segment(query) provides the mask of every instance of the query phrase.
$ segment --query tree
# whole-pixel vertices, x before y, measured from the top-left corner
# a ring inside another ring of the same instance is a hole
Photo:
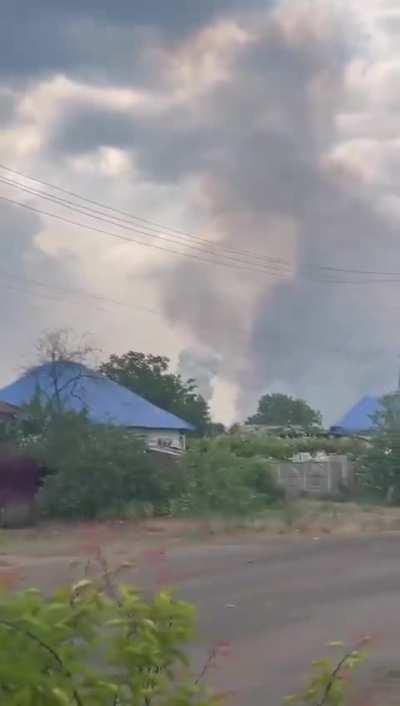
[[[257,424],[275,426],[300,426],[307,430],[316,427],[320,427],[322,423],[322,417],[320,412],[312,409],[304,400],[294,398],[285,394],[275,393],[273,394],[266,394],[259,400],[257,413],[247,419],[247,424]]]
[[[376,425],[377,432],[371,441],[370,445],[361,465],[361,483],[366,491],[379,498],[394,503],[400,503],[400,393],[394,393],[383,397],[380,401],[380,409],[372,418]]]
[[[85,337],[77,338],[70,329],[61,328],[45,332],[39,339],[36,345],[36,362],[40,365],[45,364],[49,366],[48,372],[51,383],[50,389],[46,390],[46,406],[51,414],[61,414],[64,406],[63,402],[66,395],[78,395],[79,382],[90,373],[84,372],[84,366],[97,350],[89,344]],[[43,389],[38,386],[38,401],[42,404]],[[66,366],[73,366],[72,373],[66,377],[65,372]],[[37,364],[29,370],[37,371]]]
[[[120,356],[114,354],[104,363],[100,367],[100,372],[116,382],[142,396],[149,401],[167,411],[172,413],[193,424],[199,433],[204,434],[207,430],[210,423],[210,414],[208,404],[204,398],[199,394],[195,380],[191,379],[184,381],[181,376],[173,373],[169,369],[170,361],[168,357],[130,351]]]
[[[25,451],[47,470],[39,498],[41,509],[49,516],[73,519],[90,519],[103,516],[123,516],[129,506],[149,504],[158,513],[168,500],[174,478],[160,471],[150,454],[146,453],[144,443],[134,432],[116,427],[91,424],[84,413],[65,412],[61,415],[56,415],[49,423],[43,433],[28,440]]]

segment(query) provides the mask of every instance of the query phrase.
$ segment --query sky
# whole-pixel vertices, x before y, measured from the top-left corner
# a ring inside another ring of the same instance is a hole
[[[397,0],[174,0],[120,0],[111,4],[108,0],[15,0],[4,4],[0,29],[0,299],[1,335],[0,384],[5,384],[33,362],[35,342],[44,331],[64,327],[91,338],[101,357],[131,349],[166,355],[183,375],[198,376],[200,388],[211,402],[215,418],[229,423],[253,413],[261,393],[278,391],[305,398],[331,423],[362,395],[390,390],[397,382],[400,347],[400,127],[400,9]]]

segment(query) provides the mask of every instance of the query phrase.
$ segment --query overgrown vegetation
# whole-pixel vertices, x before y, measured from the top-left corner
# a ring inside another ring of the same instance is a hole
[[[193,444],[181,462],[181,482],[179,495],[170,501],[170,510],[172,514],[193,514],[216,513],[237,515],[256,512],[282,499],[282,494],[275,481],[273,473],[265,460],[259,457],[247,458],[236,454],[230,449],[217,441],[203,440]]]
[[[400,504],[400,395],[396,393],[382,398],[381,403],[381,409],[375,418],[378,430],[372,439],[368,451],[361,457],[359,473],[363,490],[371,497],[391,503]]]
[[[0,642],[2,657],[0,667],[0,702],[11,706],[129,706],[134,704],[180,706],[209,703],[198,681],[190,674],[184,649],[194,633],[194,611],[190,605],[173,599],[165,592],[149,601],[143,600],[134,590],[124,587],[116,589],[111,585],[110,576],[107,572],[100,583],[85,579],[68,589],[56,591],[50,598],[46,598],[36,589],[14,594],[3,594],[0,600]]]
[[[29,441],[26,450],[47,470],[39,496],[39,504],[45,514],[55,517],[74,518],[116,517],[125,515],[128,507],[146,512],[146,504],[155,512],[161,512],[169,497],[173,477],[158,469],[145,449],[143,441],[134,433],[117,428],[90,424],[84,415],[65,413],[60,416],[53,417],[43,432]]]
[[[130,512],[148,512],[163,515],[214,513],[229,514],[243,514],[259,511],[282,497],[266,460],[258,457],[249,458],[241,457],[216,441],[197,441],[175,466],[166,470],[156,464],[152,455],[146,452],[143,442],[134,433],[116,428],[95,426],[89,423],[84,415],[66,413],[52,418],[40,435],[32,437],[26,449],[47,471],[39,497],[40,506],[47,515],[54,517],[85,518],[126,516]]]
[[[321,437],[301,439],[282,439],[265,435],[247,435],[233,434],[191,441],[189,451],[167,470],[154,462],[154,456],[146,451],[143,440],[134,432],[115,427],[97,426],[89,422],[84,413],[61,412],[50,402],[44,407],[37,396],[17,421],[2,426],[2,438],[35,459],[45,472],[39,496],[40,509],[46,516],[72,519],[126,517],[134,519],[153,514],[162,515],[203,514],[252,515],[282,501],[282,493],[275,482],[274,463],[290,459],[301,450],[314,454],[321,451],[353,454],[358,452],[358,442],[332,440]]]
[[[244,434],[237,433],[218,437],[213,443],[230,450],[238,456],[249,458],[259,456],[269,459],[278,460],[289,460],[300,452],[309,453],[313,456],[320,452],[331,454],[347,454],[352,457],[356,457],[365,450],[365,444],[357,439],[334,439],[321,436],[298,438],[282,438],[266,434]]]

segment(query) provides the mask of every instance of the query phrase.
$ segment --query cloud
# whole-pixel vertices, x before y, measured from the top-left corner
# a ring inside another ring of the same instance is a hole
[[[23,0],[16,0],[2,8],[2,21],[0,27],[0,40],[3,56],[0,72],[7,81],[22,83],[57,73],[66,73],[73,77],[102,83],[129,84],[156,80],[160,70],[157,59],[157,51],[161,45],[171,45],[187,37],[221,16],[241,7],[241,0],[203,0],[193,3],[186,0],[171,0],[161,3],[157,0],[121,0],[117,3],[111,3],[106,0],[81,0],[74,2],[63,0],[55,3],[50,0],[38,0],[34,5]],[[249,7],[258,1],[250,0]]]
[[[375,185],[397,171],[396,151],[379,138],[372,145],[375,159],[360,159],[362,143],[357,141],[347,152],[337,128],[337,116],[352,108],[353,96],[348,87],[348,75],[359,56],[357,25],[346,24],[340,14],[326,10],[315,16],[308,12],[309,3],[289,3],[265,19],[265,24],[238,56],[233,79],[207,98],[206,112],[218,135],[219,147],[202,180],[210,213],[218,222],[223,244],[274,256],[288,249],[294,258],[296,278],[282,274],[278,284],[267,277],[240,278],[228,293],[222,274],[214,270],[194,280],[194,265],[183,264],[165,280],[166,306],[172,317],[183,318],[202,340],[218,341],[218,349],[225,353],[225,374],[240,383],[239,403],[242,413],[250,410],[261,390],[279,386],[308,398],[331,417],[367,389],[382,389],[395,383],[396,349],[400,342],[396,330],[397,309],[393,305],[394,285],[371,284],[366,277],[313,270],[313,279],[325,280],[325,284],[306,283],[301,271],[315,263],[337,268],[400,271],[400,258],[397,245],[398,224],[383,217],[378,208],[381,189]],[[396,104],[392,72],[370,68],[371,80],[387,98],[387,109]],[[243,290],[255,293],[251,310],[240,305]],[[343,158],[340,166],[327,158],[336,150]],[[244,343],[242,331],[251,318],[248,340]],[[195,280],[197,297],[189,295]],[[239,343],[235,350],[231,347],[235,335]],[[365,90],[369,77],[363,79]]]
[[[400,271],[397,237],[399,221],[398,69],[400,62],[395,30],[400,14],[390,0],[351,0],[345,10],[340,2],[312,3],[305,0],[278,0],[274,2],[227,0],[110,3],[90,0],[57,3],[41,0],[34,7],[19,0],[4,10],[0,34],[4,58],[0,71],[0,160],[95,199],[193,233],[231,249],[219,267],[145,248],[137,248],[8,208],[2,224],[7,234],[1,259],[22,275],[39,276],[110,297],[124,299],[128,311],[95,314],[88,304],[57,304],[57,312],[36,308],[34,317],[21,295],[15,329],[39,330],[58,318],[57,325],[97,329],[99,344],[119,348],[137,346],[179,358],[179,349],[213,350],[223,362],[216,377],[216,388],[235,390],[240,415],[251,411],[262,391],[279,389],[306,397],[331,418],[361,393],[390,386],[396,377],[397,329],[396,283],[372,283],[373,277],[323,268]],[[135,306],[142,304],[164,312],[161,318],[143,315],[136,326]],[[3,185],[0,193],[44,207],[43,203]],[[14,333],[6,367],[12,359],[11,350],[24,348],[24,341]],[[2,301],[12,331],[9,302],[17,303],[16,295]],[[210,244],[202,259],[215,261]],[[253,253],[253,265],[243,251]]]

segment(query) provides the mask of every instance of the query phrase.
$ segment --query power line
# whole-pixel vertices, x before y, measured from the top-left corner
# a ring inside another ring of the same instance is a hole
[[[28,204],[11,199],[1,195],[0,199],[5,202],[15,205],[35,213],[56,219],[61,222],[108,236],[124,242],[131,243],[158,250],[170,254],[174,254],[211,265],[225,267],[236,270],[247,271],[254,274],[255,271],[265,274],[268,274],[262,270],[255,270],[249,267],[243,267],[231,264],[221,260],[212,260],[198,257],[189,253],[175,250],[152,243],[146,243],[129,237],[87,224],[81,223],[57,214],[42,210]],[[267,276],[274,277],[272,273]]]
[[[38,191],[25,186],[14,183],[0,176],[0,182],[18,189],[24,192],[61,206],[73,212],[113,226],[142,235],[149,237],[158,238],[163,242],[171,243],[175,245],[183,246],[197,253],[220,257],[219,253],[197,244],[182,242],[161,233],[154,234],[145,230],[123,225],[113,219],[99,215],[93,215],[93,209],[78,206],[70,202],[55,196]],[[223,254],[223,259],[229,262],[235,263],[253,268],[254,264],[238,258]],[[267,267],[256,268],[260,271],[268,273],[273,272],[292,274],[294,272],[289,270],[286,271],[271,265]]]
[[[206,244],[226,252],[263,259],[271,263],[291,266],[288,262],[277,258],[273,258],[264,254],[259,254],[246,250],[234,248],[213,242],[198,235],[182,230],[169,227],[114,207],[89,198],[32,176],[27,175],[0,163],[0,168],[28,180],[30,180],[65,194],[74,198],[107,210],[125,217],[125,219],[118,218],[127,224],[136,221],[146,224],[148,229],[156,233],[168,232],[174,234],[198,241],[203,245]]]
[[[45,211],[30,205],[4,196],[0,196],[1,200],[45,216],[56,219],[67,224],[95,232],[130,243],[159,250],[171,254],[182,256],[202,263],[225,267],[234,270],[239,270],[254,273],[263,274],[268,277],[282,279],[281,274],[294,274],[286,271],[272,270],[262,267],[255,267],[246,261],[231,259],[210,259],[198,256],[198,251],[194,254],[177,250],[157,244],[145,242],[127,236],[73,220],[52,212]],[[309,277],[308,280],[316,284],[332,284],[351,285],[374,284],[387,284],[400,283],[400,279],[370,280],[359,280],[355,281],[330,279],[318,279]],[[64,205],[74,212],[85,216],[89,215],[84,210],[68,205]],[[45,199],[57,204],[58,199],[46,195]],[[140,235],[149,235],[145,232],[130,228]],[[19,187],[24,191],[31,193],[34,191],[26,187]],[[216,254],[205,250],[205,254],[213,255]],[[113,225],[111,220],[100,218]],[[301,275],[296,278],[301,279]],[[97,217],[89,216],[97,219]]]
[[[4,289],[26,293],[33,294],[38,297],[57,302],[63,304],[67,302],[72,302],[64,297],[58,296],[53,296],[46,292],[38,292],[30,286],[20,287],[8,283],[0,282],[0,286]],[[136,305],[133,307],[129,304],[122,302],[118,302],[112,299],[100,298],[106,303],[132,309],[148,314],[153,314],[162,317],[162,313],[156,310]],[[60,291],[60,287],[44,283],[37,280],[33,280],[26,278],[18,277],[18,280],[29,285],[31,284],[35,287],[45,288],[50,290]],[[88,293],[82,294],[83,290],[77,290],[62,288],[62,292],[68,292],[70,295],[79,297],[78,301],[84,299],[97,299],[96,295]],[[109,309],[99,307],[97,303],[90,302],[88,303],[98,310],[107,313],[112,313]],[[14,278],[14,275],[5,275],[1,272],[0,279],[5,277]]]
[[[126,217],[129,221],[118,218],[117,220],[128,223],[134,220],[147,224],[146,231],[135,231],[147,235],[152,232],[160,236],[165,235],[165,231],[196,240],[204,247],[205,239],[200,236],[185,231],[164,226],[156,222],[116,208],[66,189],[34,176],[29,175],[0,163],[0,168],[8,172],[58,191],[74,198]],[[313,263],[308,265],[306,263],[300,271],[304,275],[315,269],[337,273],[359,275],[370,275],[380,277],[400,277],[400,272],[394,272],[337,267]],[[291,267],[290,262],[277,258],[273,258],[261,253],[256,253],[246,250],[232,248],[218,243],[213,243],[208,240],[205,244],[209,247],[220,250],[224,253],[228,252],[250,258],[258,264],[262,261],[283,268]],[[52,195],[41,192],[35,194],[43,198],[48,198]],[[9,185],[19,188],[27,188],[12,181]],[[85,209],[101,216],[101,212],[85,207]],[[338,281],[337,283],[348,283]]]
[[[5,283],[0,281],[0,288],[23,293],[32,296],[64,304],[72,301],[58,296],[53,296],[46,292],[38,292],[30,286],[19,287],[12,284]],[[332,348],[324,347],[319,344],[316,345],[303,341],[308,349],[317,350],[321,352],[334,354],[339,353],[344,353],[350,355],[354,353],[360,354],[363,351],[357,351],[351,348],[346,348],[339,346]],[[133,311],[137,311],[153,315],[164,320],[164,314],[159,310],[147,308],[141,306],[125,304]],[[268,341],[272,340],[284,342],[288,337],[283,334],[267,334],[263,339],[268,345]],[[45,288],[59,290],[59,287],[47,284],[36,280],[35,286],[40,286]],[[234,333],[248,336],[249,332],[239,327],[235,326],[232,330]],[[95,303],[89,302],[91,306],[100,311],[108,314],[113,313],[109,310],[99,306]],[[82,290],[67,289],[70,294],[76,294],[82,300]],[[116,302],[116,300],[104,298],[105,302],[124,306],[124,302]],[[29,283],[31,280],[19,277],[20,281]],[[376,353],[383,353],[386,349],[378,349]],[[86,293],[85,298],[92,298],[92,294]],[[0,279],[4,276],[0,273]]]

